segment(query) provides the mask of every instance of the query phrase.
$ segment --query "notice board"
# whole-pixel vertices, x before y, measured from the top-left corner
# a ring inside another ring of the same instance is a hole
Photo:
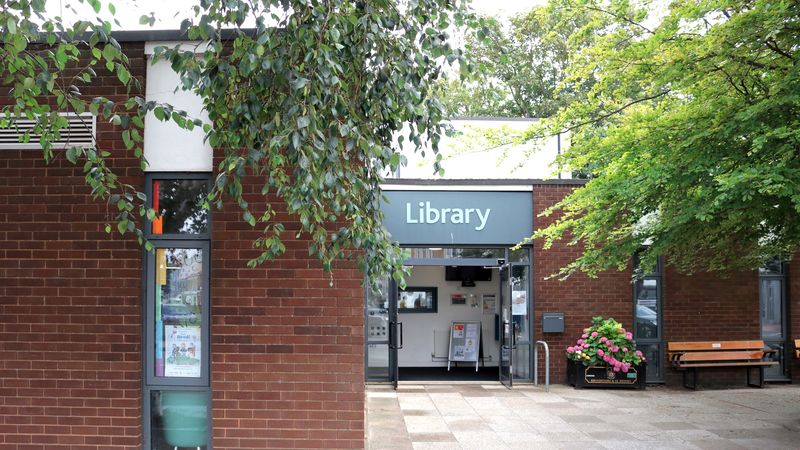
[[[481,333],[481,321],[455,321],[451,323],[448,363],[448,369],[449,371],[451,362],[475,362],[477,372],[479,360]]]

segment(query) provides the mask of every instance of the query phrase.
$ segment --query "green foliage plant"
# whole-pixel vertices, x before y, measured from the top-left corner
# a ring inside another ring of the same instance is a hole
[[[405,160],[397,148],[405,142],[418,151],[425,143],[436,154],[443,129],[443,108],[432,93],[443,66],[455,62],[465,71],[469,66],[462,51],[451,43],[454,30],[469,30],[480,25],[464,3],[447,0],[327,0],[198,0],[179,27],[188,40],[207,43],[191,50],[179,46],[155,48],[153,59],[166,59],[181,78],[181,89],[199,94],[210,121],[204,122],[170,106],[141,98],[140,81],[131,76],[127,58],[112,34],[109,21],[79,21],[70,26],[46,16],[44,0],[6,1],[0,15],[4,38],[0,69],[5,84],[11,86],[11,105],[3,106],[4,126],[14,126],[14,117],[35,118],[46,160],[57,155],[51,144],[65,126],[58,112],[86,112],[119,126],[126,148],[147,167],[141,150],[143,118],[148,113],[189,130],[200,127],[220,157],[213,188],[204,204],[221,207],[227,197],[240,207],[243,220],[263,233],[253,244],[261,253],[249,262],[251,267],[284,254],[287,236],[308,241],[308,254],[317,257],[328,271],[336,259],[356,257],[370,280],[389,274],[402,282],[404,254],[382,226],[381,202],[385,200],[380,188],[384,173],[395,171]],[[146,196],[134,187],[121,185],[106,161],[111,152],[91,146],[66,148],[65,158],[83,166],[93,194],[119,210],[106,228],[110,233],[114,221],[120,233],[132,232],[150,249],[141,230],[142,223],[157,213],[147,207]],[[122,102],[82,94],[83,87],[111,73],[131,94]],[[298,230],[287,231],[282,207],[301,224]],[[246,198],[246,179],[258,183],[257,195]],[[76,76],[67,76],[67,65],[80,66]],[[86,0],[97,13],[102,9],[99,0]],[[143,16],[140,22],[153,24],[154,16]],[[36,51],[29,45],[40,41]]]
[[[642,364],[645,360],[642,352],[636,349],[636,345],[631,332],[627,331],[621,324],[612,318],[604,319],[601,315],[592,318],[591,326],[583,330],[584,332],[574,346],[567,347],[566,352],[567,359],[581,363],[586,366],[599,366],[610,367],[616,372],[622,372],[627,373],[631,367]]]
[[[593,277],[605,270],[629,268],[631,256],[639,250],[644,271],[654,266],[657,255],[663,255],[671,266],[683,272],[753,270],[774,255],[789,259],[800,246],[800,44],[800,3],[793,1],[755,0],[680,0],[669,2],[618,0],[551,0],[551,4],[567,15],[590,15],[591,20],[569,39],[582,42],[571,59],[563,86],[592,84],[585,100],[572,103],[528,133],[530,138],[568,131],[572,142],[557,164],[588,178],[588,183],[546,210],[545,215],[554,215],[551,223],[533,233],[548,249],[558,242],[579,246],[581,254],[557,273],[565,278],[579,271]]]

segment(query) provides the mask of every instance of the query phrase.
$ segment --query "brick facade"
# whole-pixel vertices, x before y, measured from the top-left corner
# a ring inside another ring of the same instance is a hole
[[[565,382],[566,363],[562,355],[563,350],[574,342],[594,316],[614,317],[630,330],[633,326],[633,288],[630,282],[631,272],[607,272],[592,280],[579,273],[564,281],[544,279],[579,255],[580,248],[557,244],[545,252],[540,241],[534,244],[534,294],[536,338],[546,340],[554,353],[551,376],[558,382]],[[707,273],[684,275],[667,264],[662,277],[663,341],[732,340],[760,339],[760,322],[759,277],[757,271],[727,274]],[[541,212],[567,195],[576,186],[538,185],[534,188],[534,224],[537,229],[554,222],[555,217],[536,217]],[[800,330],[800,262],[796,257],[787,274],[788,336],[793,339],[795,330]],[[725,369],[701,372],[700,382],[713,384],[744,383],[745,372]],[[565,334],[537,334],[542,312],[565,312]],[[663,363],[665,377],[668,384],[680,384],[681,374],[670,370],[665,356]],[[800,365],[797,360],[790,360],[791,375],[794,380],[800,379]],[[791,347],[786,355],[794,354]]]
[[[241,212],[235,204],[226,204],[223,212],[213,211],[212,260],[212,374],[214,447],[229,449],[292,448],[363,448],[364,441],[364,300],[361,282],[363,277],[353,264],[340,263],[332,276],[323,272],[319,263],[308,255],[308,241],[288,240],[286,255],[257,269],[246,269],[245,262],[259,254],[250,244],[260,234],[241,220]],[[261,185],[254,182],[247,185],[247,201],[252,205],[262,204]],[[280,213],[277,219],[286,224],[286,236],[292,236],[300,228],[297,220]]]
[[[80,170],[59,157],[46,166],[39,151],[0,150],[0,449],[137,449],[142,443],[142,251],[131,237],[109,236],[102,231],[109,210],[91,199]],[[292,239],[299,223],[282,213],[277,218],[286,224],[286,255],[257,269],[246,269],[245,262],[258,254],[250,245],[259,234],[243,222],[237,206],[228,203],[223,211],[213,211],[211,249],[211,370],[213,445],[218,449],[316,448],[362,448],[364,444],[364,301],[361,274],[352,263],[340,263],[330,276],[307,253],[307,242]],[[596,315],[611,316],[632,329],[633,299],[630,271],[604,273],[594,279],[578,274],[565,281],[545,278],[576,257],[580,248],[560,244],[546,251],[538,240],[533,247],[534,336],[551,344],[553,382],[565,382],[564,351]],[[758,275],[754,272],[727,275],[682,275],[667,266],[663,276],[663,340],[758,339],[759,333]],[[99,145],[115,152],[109,162],[125,182],[142,188],[144,176],[110,125],[99,123]],[[534,186],[534,226],[540,229],[553,221],[537,215],[577,187],[573,185],[539,184]],[[800,295],[800,262],[795,260],[788,275],[789,332],[800,329]],[[543,335],[539,330],[542,312],[565,312],[565,333]],[[134,75],[145,78],[144,45],[126,44]],[[86,93],[112,96],[118,92],[112,77],[104,77]],[[252,179],[245,187],[251,206],[260,202],[260,186]],[[737,380],[740,374],[704,374],[701,382]],[[800,364],[792,359],[792,376],[800,380]],[[677,380],[667,367],[668,383]]]
[[[103,230],[109,210],[91,198],[80,167],[71,166],[62,155],[46,166],[39,150],[0,150],[0,449],[137,449],[142,447],[142,250],[132,237],[108,236]],[[255,270],[246,268],[245,262],[256,254],[250,244],[259,234],[242,222],[239,209],[233,204],[213,213],[211,252],[212,420],[214,449],[321,448],[364,448],[363,294],[360,273],[352,264],[340,263],[331,278],[307,252],[307,243],[290,239],[300,224],[284,215],[288,251],[284,257]],[[144,178],[136,160],[127,156],[117,130],[98,120],[99,145],[114,152],[110,162],[124,182],[143,188]],[[144,45],[126,44],[134,75],[145,78]],[[112,77],[102,77],[100,83],[87,88],[86,94],[112,97],[119,91]],[[249,193],[260,192],[253,182]]]
[[[102,230],[109,211],[106,206],[92,200],[81,169],[67,162],[62,153],[46,166],[39,150],[0,150],[0,449],[60,449],[139,448],[141,440],[141,281],[142,253],[135,240],[108,235]],[[125,183],[141,187],[143,179],[136,160],[127,154],[117,132],[107,123],[98,122],[97,137],[100,145],[114,153],[108,162]],[[143,77],[145,69],[143,44],[127,45],[133,76]],[[112,77],[99,77],[99,84],[89,87],[89,95],[103,94],[114,100],[117,88]]]

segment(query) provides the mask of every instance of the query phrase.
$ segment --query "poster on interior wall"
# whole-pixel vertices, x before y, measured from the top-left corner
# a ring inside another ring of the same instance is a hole
[[[173,325],[165,325],[165,359],[164,376],[169,377],[192,377],[197,378],[201,376],[201,327],[189,327]]]
[[[512,315],[522,316],[527,315],[527,291],[512,291]]]
[[[495,294],[482,294],[483,308],[483,314],[494,314],[496,311],[496,299]]]

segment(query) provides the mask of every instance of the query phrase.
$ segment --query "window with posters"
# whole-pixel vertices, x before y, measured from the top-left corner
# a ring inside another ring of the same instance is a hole
[[[144,448],[154,450],[188,447],[206,449],[210,441],[210,396],[209,307],[210,215],[204,204],[210,185],[210,177],[206,174],[152,174],[147,177],[146,193],[157,215],[146,227],[147,237],[155,249],[145,255],[146,302],[145,307],[145,337]]]

